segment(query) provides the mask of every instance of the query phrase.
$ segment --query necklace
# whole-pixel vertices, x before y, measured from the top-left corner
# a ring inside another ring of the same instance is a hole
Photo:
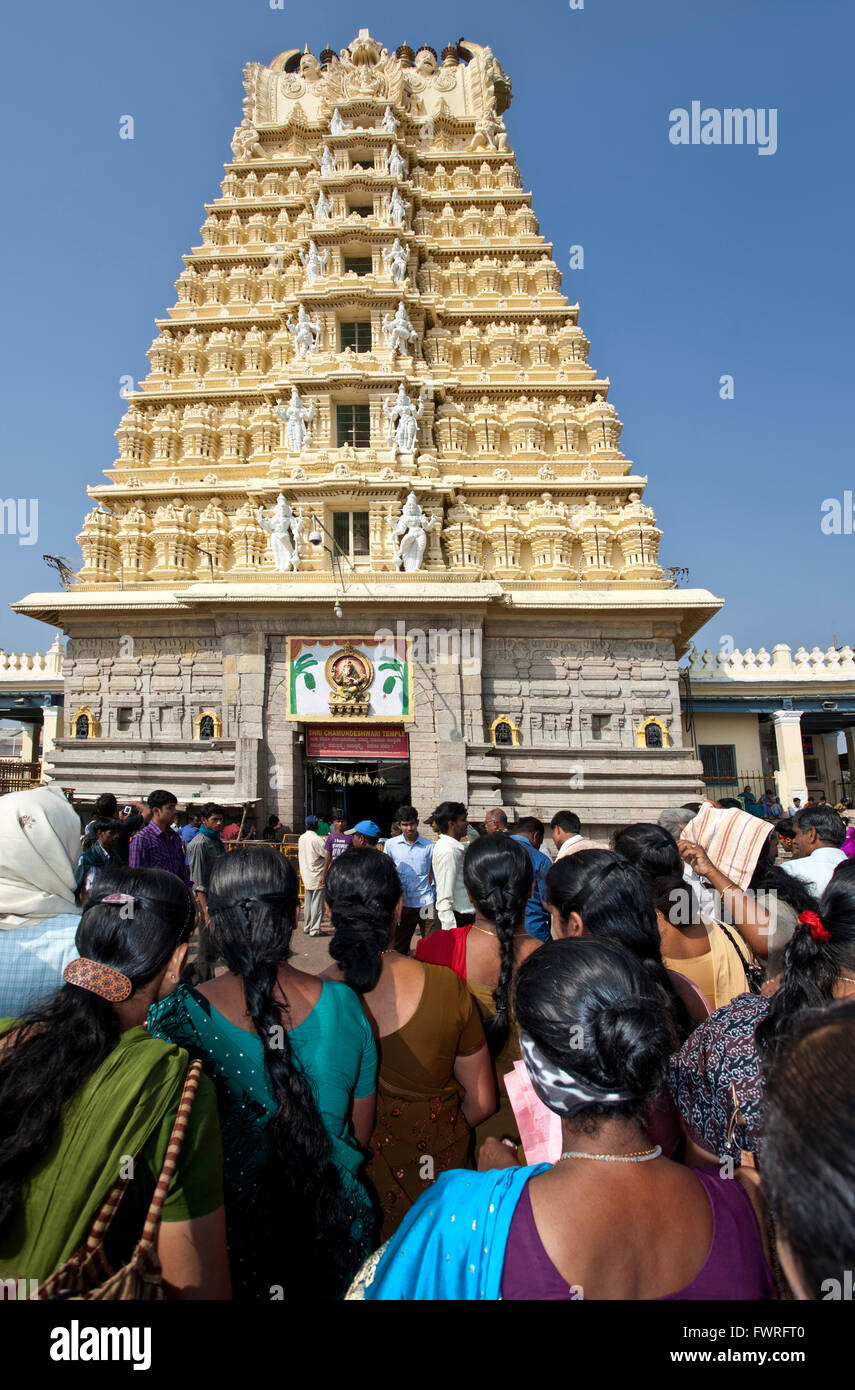
[[[838,981],[844,981],[850,983],[855,984],[855,978],[851,977],[842,974],[838,974]]]
[[[473,925],[473,929],[482,933],[490,935],[495,938],[497,934],[493,931],[478,927]],[[529,935],[528,931],[523,931],[521,932],[514,932],[513,935],[514,939],[520,939]]]
[[[559,1159],[578,1158],[609,1162],[639,1162],[648,1161],[659,1157],[662,1152],[661,1144],[647,1150],[632,1152],[624,1155],[610,1154],[597,1154],[578,1151],[563,1151]]]

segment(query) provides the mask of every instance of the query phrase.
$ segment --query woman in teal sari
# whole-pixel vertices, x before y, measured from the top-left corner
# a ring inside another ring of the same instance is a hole
[[[349,1299],[396,1300],[761,1299],[771,1296],[772,1282],[751,1197],[737,1180],[724,1181],[717,1168],[692,1170],[669,1160],[647,1135],[646,1114],[661,1089],[674,1039],[657,991],[640,962],[621,946],[581,936],[549,943],[529,956],[518,972],[514,1001],[523,1059],[535,1092],[548,1109],[561,1116],[562,1151],[557,1163],[518,1167],[513,1148],[489,1138],[479,1155],[480,1173],[447,1172],[419,1199],[389,1242],[367,1261],[348,1294]]]
[[[143,1027],[148,1007],[175,987],[196,916],[193,897],[178,877],[158,869],[106,869],[85,903],[75,941],[80,958],[65,966],[65,982],[51,998],[21,1019],[0,1019],[0,1278],[44,1282],[85,1242],[103,1202],[125,1168],[134,1172],[105,1240],[106,1252],[114,1270],[128,1263],[140,1235],[161,1169],[190,1063],[180,1047],[152,1039]],[[214,1087],[202,1076],[175,1174],[167,1192],[157,1246],[167,1293],[176,1298],[230,1298],[222,1181],[222,1157]]]
[[[293,968],[287,960],[298,904],[298,881],[287,858],[260,847],[222,856],[212,870],[207,892],[213,942],[230,971],[194,990],[183,986],[151,1011],[148,1025],[154,1035],[172,1040],[200,1059],[217,1088],[224,1149],[224,1182],[229,1254],[236,1299],[330,1299],[341,1295],[373,1243],[374,1214],[359,1172],[374,1120],[377,1048],[357,997],[345,985],[326,982]]]

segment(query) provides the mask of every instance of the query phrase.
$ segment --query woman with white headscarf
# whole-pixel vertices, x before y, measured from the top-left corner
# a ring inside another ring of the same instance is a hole
[[[78,955],[74,942],[81,912],[75,901],[74,869],[80,852],[80,819],[60,789],[53,784],[0,797],[0,1017],[18,1017],[59,988],[66,965]]]

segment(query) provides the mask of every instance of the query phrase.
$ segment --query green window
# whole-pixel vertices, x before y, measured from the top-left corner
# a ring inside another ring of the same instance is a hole
[[[737,782],[737,768],[734,745],[698,745],[698,755],[703,765],[703,778],[708,787],[725,787]]]
[[[333,512],[333,536],[337,546],[350,558],[369,555],[369,512]]]
[[[372,274],[373,268],[373,264],[372,257],[344,257],[344,273],[352,272],[360,276]]]
[[[371,348],[371,325],[369,321],[341,322],[341,351],[350,348],[357,352],[368,352]]]
[[[337,448],[347,444],[355,448],[370,448],[370,406],[365,404],[340,404],[336,406],[336,436]]]

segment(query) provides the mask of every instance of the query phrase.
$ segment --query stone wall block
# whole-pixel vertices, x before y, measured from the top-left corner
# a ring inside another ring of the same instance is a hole
[[[621,694],[621,687],[619,681],[608,681],[596,682],[582,681],[581,686],[581,695],[591,697],[609,698]]]
[[[485,678],[482,683],[485,696],[489,693],[495,694],[512,695],[519,695],[521,691],[521,682],[518,680],[513,680],[498,677],[494,678]]]
[[[567,697],[570,693],[571,687],[569,680],[534,681],[530,685],[530,697],[548,697],[553,696],[559,699]]]

